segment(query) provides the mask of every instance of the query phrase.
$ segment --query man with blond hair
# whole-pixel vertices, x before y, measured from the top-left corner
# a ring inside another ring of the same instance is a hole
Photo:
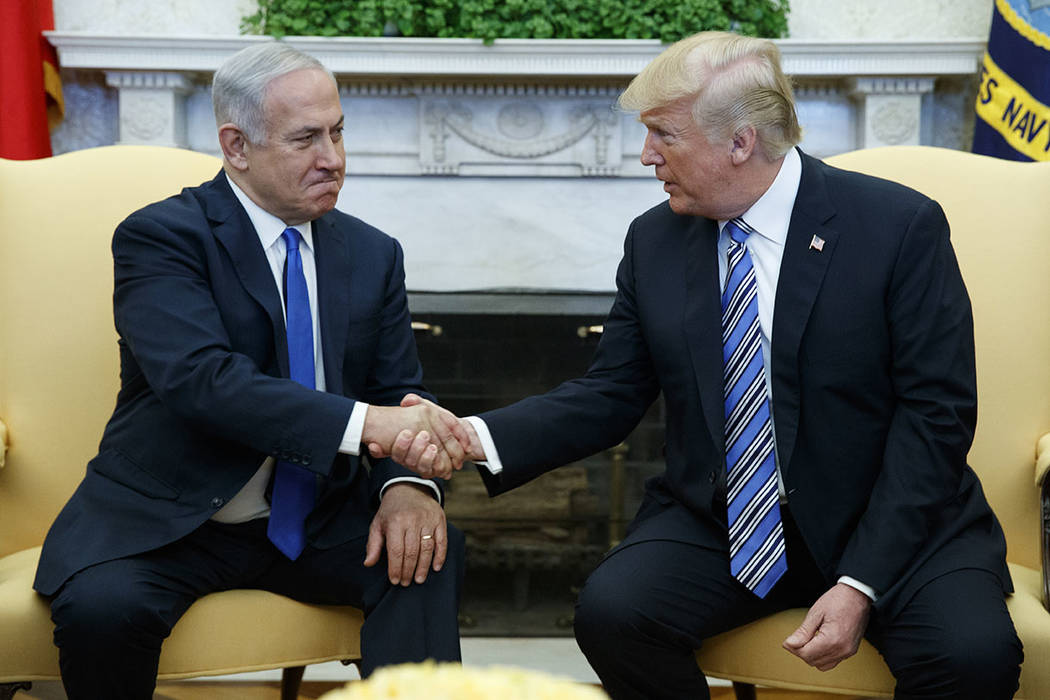
[[[578,642],[613,699],[677,699],[709,696],[692,652],[712,636],[791,606],[809,607],[804,623],[782,642],[786,649],[821,671],[854,654],[863,636],[880,650],[897,680],[897,698],[1007,699],[1016,691],[1022,652],[1003,598],[1011,590],[1002,532],[966,459],[977,417],[971,308],[949,239],[949,226],[938,203],[900,185],[830,167],[797,149],[800,136],[790,85],[772,41],[704,32],[673,44],[638,75],[619,100],[622,107],[639,112],[647,131],[641,162],[652,166],[670,198],[641,215],[630,225],[617,278],[617,295],[588,374],[544,394],[473,418],[472,458],[488,462],[482,474],[492,494],[503,492],[560,465],[610,447],[626,437],[661,391],[666,405],[666,471],[648,482],[643,503],[623,542],[605,557],[580,594],[575,623]]]

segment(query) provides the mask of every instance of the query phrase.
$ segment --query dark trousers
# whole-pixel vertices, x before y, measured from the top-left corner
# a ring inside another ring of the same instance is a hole
[[[811,606],[828,588],[785,510],[788,573],[762,601],[731,577],[726,551],[666,540],[640,541],[613,551],[590,576],[577,604],[575,627],[578,643],[613,700],[680,700],[711,697],[693,653],[710,637],[787,608]],[[919,590],[899,616],[887,621],[873,611],[866,636],[882,654],[897,681],[896,699],[1008,700],[1016,692],[1023,653],[1006,607],[999,578],[984,570],[964,569],[938,577]],[[787,654],[784,650],[774,648],[754,653]]]
[[[382,665],[425,660],[459,661],[460,653],[457,611],[463,572],[464,537],[450,525],[448,555],[443,571],[430,572],[424,585],[390,586],[385,559],[372,568],[364,568],[365,536],[326,551],[308,547],[294,563],[278,552],[265,536],[266,520],[233,525],[208,522],[192,534],[158,550],[89,567],[73,576],[53,598],[51,607],[63,681],[69,699],[143,700],[153,696],[162,642],[193,601],[207,593],[236,588],[264,589],[309,603],[350,605],[361,608],[366,616],[361,635],[363,676]]]

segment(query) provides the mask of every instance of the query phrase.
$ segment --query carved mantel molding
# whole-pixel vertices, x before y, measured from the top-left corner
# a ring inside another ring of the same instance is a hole
[[[638,73],[663,47],[657,40],[538,40],[500,39],[489,45],[475,39],[288,37],[287,42],[318,57],[339,76],[531,76],[628,78]],[[920,76],[966,75],[974,73],[986,41],[979,39],[916,41],[817,41],[786,39],[776,41],[782,52],[785,71],[794,76]],[[45,34],[58,49],[62,66],[73,68],[213,72],[227,56],[248,45],[271,39],[257,36],[205,37],[152,35],[120,36],[78,32],[51,31]]]
[[[412,110],[418,140],[412,152],[350,154],[369,174],[433,174],[636,176],[644,174],[633,162],[630,118],[611,112],[618,91],[663,48],[656,40],[498,40],[489,45],[474,39],[289,37],[287,42],[316,56],[336,74],[344,95],[406,99],[399,108]],[[986,42],[980,39],[916,41],[818,41],[778,39],[786,72],[797,80],[800,101],[844,101],[853,105],[853,148],[900,143],[919,143],[925,99],[940,78],[974,75]],[[254,36],[124,36],[54,31],[47,33],[65,68],[101,71],[120,102],[119,142],[201,147],[187,137],[187,109],[194,90],[201,90],[224,59],[243,47],[272,39]]]

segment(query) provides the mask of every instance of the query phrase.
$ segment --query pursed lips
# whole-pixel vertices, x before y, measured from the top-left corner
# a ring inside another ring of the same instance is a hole
[[[307,185],[307,188],[311,188],[319,186],[333,185],[338,188],[340,185],[340,179],[336,177],[329,177],[312,182]]]

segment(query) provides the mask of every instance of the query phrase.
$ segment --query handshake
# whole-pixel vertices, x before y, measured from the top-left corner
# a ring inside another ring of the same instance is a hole
[[[362,441],[374,458],[388,457],[426,478],[451,478],[453,470],[460,470],[465,460],[481,461],[486,457],[476,432],[470,422],[433,403],[414,394],[407,394],[399,407],[370,405],[368,409],[362,434]]]

